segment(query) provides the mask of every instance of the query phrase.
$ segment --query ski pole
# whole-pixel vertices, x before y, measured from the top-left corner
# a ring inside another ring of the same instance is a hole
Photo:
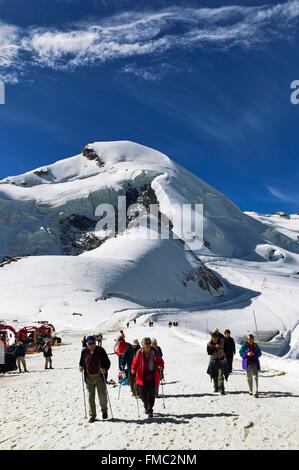
[[[119,386],[118,397],[118,401],[120,399],[121,387],[122,386],[120,382]]]
[[[81,375],[82,377],[82,381],[83,395],[84,403],[85,417],[87,420],[87,413],[86,400],[85,393],[84,378],[84,373],[83,371]]]
[[[113,422],[114,420],[113,413],[111,403],[109,394],[108,389],[106,378],[104,374],[102,372],[103,379],[105,384],[107,396],[108,401],[111,414],[112,420]]]

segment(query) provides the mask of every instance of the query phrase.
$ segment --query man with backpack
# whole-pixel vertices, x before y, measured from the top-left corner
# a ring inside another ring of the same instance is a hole
[[[164,368],[164,362],[162,358],[158,356],[154,349],[152,347],[151,339],[146,337],[142,341],[142,346],[136,354],[133,360],[131,368],[132,374],[136,375],[136,382],[138,395],[139,395],[143,402],[145,411],[149,418],[153,418],[153,409],[155,402],[155,392],[156,386],[160,381],[160,373]]]
[[[101,346],[97,346],[95,337],[91,335],[86,338],[87,346],[82,350],[79,364],[80,372],[84,374],[84,378],[88,394],[89,410],[90,420],[89,418],[89,423],[95,423],[97,414],[96,409],[95,396],[97,391],[102,413],[102,419],[104,420],[108,419],[108,406],[107,387],[106,383],[107,377],[107,373],[111,364],[106,352]]]

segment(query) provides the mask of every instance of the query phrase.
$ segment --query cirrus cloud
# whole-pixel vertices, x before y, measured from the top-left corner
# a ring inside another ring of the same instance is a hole
[[[34,66],[65,70],[73,70],[78,67],[89,66],[119,59],[133,59],[139,56],[159,56],[176,49],[193,50],[197,48],[213,47],[224,50],[232,47],[251,48],[282,37],[292,37],[299,18],[299,0],[290,0],[285,3],[279,3],[275,5],[253,6],[248,7],[235,5],[215,8],[178,7],[174,6],[163,10],[147,12],[129,12],[109,17],[95,23],[83,22],[58,28],[34,27],[24,29],[17,26],[0,23],[0,78],[7,81],[15,82],[20,72]],[[136,68],[124,67],[123,72],[136,74]],[[152,79],[151,72],[139,74],[146,79]]]

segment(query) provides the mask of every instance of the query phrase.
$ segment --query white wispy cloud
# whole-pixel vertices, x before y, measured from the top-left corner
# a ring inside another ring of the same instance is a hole
[[[268,186],[267,188],[270,193],[275,197],[280,200],[284,202],[290,203],[294,203],[299,204],[299,191],[298,193],[292,192],[288,192],[272,186]]]
[[[144,80],[151,81],[155,81],[160,80],[167,75],[172,74],[178,72],[178,67],[166,63],[152,64],[145,67],[139,66],[135,63],[129,63],[123,67],[120,71],[123,73],[132,74]]]
[[[235,46],[247,48],[266,43],[278,37],[291,37],[299,19],[299,0],[289,0],[288,2],[272,5],[244,7],[236,5],[214,8],[179,7],[175,6],[163,10],[148,12],[129,12],[109,17],[95,23],[83,22],[58,28],[38,27],[23,29],[16,26],[0,23],[0,77],[10,77],[14,80],[20,68],[34,65],[48,68],[70,70],[118,59],[131,59],[140,56],[156,56],[178,48],[188,50],[210,47],[225,49]],[[148,73],[143,73],[144,78],[155,79],[149,69]],[[136,67],[131,67],[131,71],[136,74]],[[130,66],[122,70],[129,73]]]

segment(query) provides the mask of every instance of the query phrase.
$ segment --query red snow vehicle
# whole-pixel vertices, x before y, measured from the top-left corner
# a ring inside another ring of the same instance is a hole
[[[26,345],[29,344],[34,344],[35,342],[35,338],[37,327],[33,326],[25,326],[18,331],[17,336],[17,340],[22,342],[22,343]]]
[[[28,353],[32,353],[37,352],[36,342],[37,338],[36,335],[37,327],[33,326],[25,326],[18,331],[17,336],[17,341],[21,341],[26,347]]]
[[[52,324],[47,321],[40,321],[37,323],[42,325],[41,326],[37,328],[37,333],[36,331],[37,336],[43,338],[43,339],[47,338],[51,338],[53,340],[54,346],[56,342],[56,344],[60,344],[61,342],[61,338],[57,337],[55,334],[55,328]]]
[[[51,324],[46,321],[38,322],[38,324],[41,324],[41,326],[37,327],[37,329],[36,333],[44,338],[53,338],[55,334],[55,327]]]
[[[61,344],[61,339],[55,336],[55,330],[54,326],[46,321],[42,321],[37,323],[41,326],[25,326],[17,333],[17,337],[18,341],[22,341],[27,347],[27,352],[31,353],[40,351],[42,346],[44,345],[45,339],[52,339],[54,343]]]

